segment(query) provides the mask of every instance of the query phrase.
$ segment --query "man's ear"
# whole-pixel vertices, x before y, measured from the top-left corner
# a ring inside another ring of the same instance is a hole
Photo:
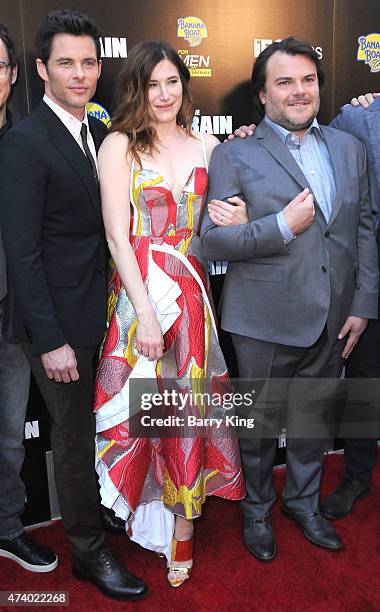
[[[260,90],[258,95],[259,95],[260,102],[264,105],[265,105],[266,101],[266,96],[264,90]]]
[[[100,76],[101,75],[102,65],[102,60],[100,59],[98,63],[98,80]]]
[[[36,61],[36,65],[37,71],[41,79],[46,82],[49,80],[46,66],[43,61],[39,58],[37,58]]]
[[[11,85],[14,85],[17,79],[18,73],[18,67],[17,65],[13,67],[11,73]]]

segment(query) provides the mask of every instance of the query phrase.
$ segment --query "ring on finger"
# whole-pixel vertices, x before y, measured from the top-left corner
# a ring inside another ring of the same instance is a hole
[[[220,215],[219,217],[219,221],[222,221],[223,219],[223,215]]]

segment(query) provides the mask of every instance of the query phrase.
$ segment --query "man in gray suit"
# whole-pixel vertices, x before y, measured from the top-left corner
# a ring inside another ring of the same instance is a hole
[[[0,413],[1,417],[0,440],[0,555],[14,560],[28,570],[34,572],[49,572],[57,566],[57,557],[51,550],[37,542],[25,533],[20,517],[24,509],[25,489],[20,474],[24,459],[23,434],[26,408],[29,391],[30,370],[20,344],[13,338],[11,313],[12,309],[11,290],[7,293],[7,278],[5,257],[0,233]],[[11,92],[11,88],[17,78],[17,61],[14,47],[5,26],[0,23],[0,140],[12,126],[12,117],[7,105]],[[13,540],[19,542],[19,550],[18,554],[2,550],[3,545]]]
[[[229,228],[223,203],[212,202],[202,224],[202,241],[206,258],[229,260],[223,295],[222,327],[231,332],[241,379],[293,379],[340,378],[342,357],[347,357],[367,325],[368,318],[377,318],[378,267],[375,234],[369,205],[365,149],[354,137],[317,124],[316,118],[319,108],[319,88],[324,82],[319,58],[310,45],[292,37],[273,44],[261,53],[253,69],[252,82],[257,122],[263,119],[252,138],[225,143],[214,149],[209,174],[209,200],[226,200],[238,195],[246,201],[249,223]],[[342,546],[339,536],[319,511],[319,486],[322,460],[327,441],[313,437],[311,431],[309,439],[295,435],[287,439],[287,477],[282,496],[282,507],[288,517],[294,519],[310,542],[331,550],[340,550]],[[276,437],[265,435],[241,439],[241,450],[248,494],[242,504],[244,516],[244,541],[251,553],[262,560],[271,561],[277,549],[268,512],[276,499],[272,482],[272,470],[276,449]]]

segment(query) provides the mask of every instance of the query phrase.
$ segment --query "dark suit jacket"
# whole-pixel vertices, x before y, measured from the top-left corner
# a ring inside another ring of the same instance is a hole
[[[7,277],[5,255],[3,249],[2,239],[0,230],[0,302],[2,302],[5,297],[7,293]],[[6,123],[0,130],[0,142],[5,133],[11,128],[11,120],[9,117]],[[11,112],[7,111],[8,118]],[[0,305],[3,307],[3,304]]]
[[[45,103],[41,102],[37,109],[5,135],[0,146],[0,163],[2,178],[0,182],[0,221],[11,282],[14,287],[16,304],[15,319],[15,333],[18,338],[31,341],[33,354],[37,355],[57,348],[67,342],[73,347],[94,347],[101,341],[105,329],[106,307],[106,283],[105,244],[98,187],[93,178],[90,165],[83,152],[60,120]],[[106,134],[106,128],[102,123],[90,117],[89,124],[97,149]]]
[[[330,219],[326,222],[317,201],[315,219],[310,227],[289,244],[285,244],[278,226],[276,215],[303,189],[310,186],[297,163],[285,145],[271,127],[262,121],[251,138],[224,143],[214,149],[210,165],[208,199],[222,199],[241,193],[246,203],[250,223],[229,227],[216,227],[205,210],[201,233],[205,256],[209,259],[229,260],[223,295],[222,327],[234,333],[271,342],[292,346],[307,347],[315,343],[326,325],[330,338],[335,339],[348,314],[377,319],[378,266],[375,234],[369,203],[365,151],[363,145],[352,136],[328,127],[320,127],[328,148],[336,182],[336,194]]]

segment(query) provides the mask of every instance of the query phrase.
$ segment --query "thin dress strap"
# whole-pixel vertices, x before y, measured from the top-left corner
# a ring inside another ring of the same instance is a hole
[[[202,145],[202,149],[204,158],[205,167],[208,172],[208,164],[206,148],[205,143],[204,137],[203,133],[200,133],[200,137]]]
[[[130,202],[133,206],[133,178],[135,162],[134,158],[132,155],[132,160],[130,174]]]

